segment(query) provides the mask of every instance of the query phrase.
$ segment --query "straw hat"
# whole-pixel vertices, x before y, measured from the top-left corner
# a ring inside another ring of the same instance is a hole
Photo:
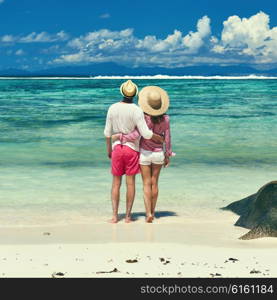
[[[123,96],[128,97],[132,97],[137,96],[138,92],[138,88],[136,84],[135,84],[130,80],[129,80],[125,82],[120,86],[120,91]]]
[[[169,105],[169,97],[166,91],[161,88],[157,86],[147,86],[142,89],[139,94],[139,98],[138,103],[144,112],[152,116],[156,116],[164,114],[168,109]]]

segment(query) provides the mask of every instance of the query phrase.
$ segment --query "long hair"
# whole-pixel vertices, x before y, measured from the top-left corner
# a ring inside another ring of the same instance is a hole
[[[151,116],[151,120],[153,124],[157,124],[161,123],[164,119],[165,114],[161,114],[163,115],[155,116]]]

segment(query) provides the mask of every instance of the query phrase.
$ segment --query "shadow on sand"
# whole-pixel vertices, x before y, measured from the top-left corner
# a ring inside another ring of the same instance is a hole
[[[155,218],[157,219],[165,217],[170,217],[177,216],[177,213],[172,211],[156,211],[155,214]],[[145,212],[136,212],[132,213],[132,220],[135,221],[139,219],[141,217],[145,217]],[[119,220],[121,220],[125,218],[125,214],[119,214]]]

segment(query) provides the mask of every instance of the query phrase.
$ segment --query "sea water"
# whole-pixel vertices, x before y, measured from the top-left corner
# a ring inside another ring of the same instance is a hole
[[[25,79],[0,79],[0,226],[81,223],[99,222],[111,215],[110,190],[111,184],[110,161],[107,157],[103,132],[107,110],[111,104],[121,100],[119,86],[127,79],[119,78]],[[160,179],[160,192],[157,209],[163,215],[169,217],[174,215],[187,216],[195,215],[214,210],[254,193],[264,184],[277,178],[277,80],[273,79],[167,78],[138,78],[134,80],[140,89],[148,85],[158,85],[168,92],[170,99],[170,107],[169,111],[173,150],[176,154],[169,167],[162,169]],[[137,175],[137,193],[133,209],[142,219],[144,210],[141,177]],[[124,214],[125,204],[125,189],[124,184],[122,188],[120,212]]]

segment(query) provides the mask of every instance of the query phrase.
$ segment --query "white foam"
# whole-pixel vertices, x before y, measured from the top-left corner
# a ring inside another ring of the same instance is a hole
[[[261,80],[268,79],[277,79],[277,76],[265,76],[252,74],[243,76],[223,76],[219,75],[211,76],[198,76],[190,75],[178,76],[164,75],[159,74],[155,75],[148,75],[134,76],[130,75],[118,76],[106,76],[98,75],[100,76],[80,77],[0,77],[0,80],[16,80],[20,79],[25,80],[31,80],[29,79],[36,80],[87,80],[91,79],[95,80],[104,79],[156,79],[160,80],[165,79],[192,79],[209,80],[213,79],[218,80],[240,80],[263,79]]]
[[[243,76],[222,76],[218,75],[212,76],[194,76],[190,75],[178,76],[163,75],[157,74],[159,75],[149,76],[127,76],[129,75],[121,76],[101,76],[89,77],[92,79],[125,79],[129,78],[134,79],[220,79],[269,79],[277,79],[277,77],[255,75],[255,74]]]

